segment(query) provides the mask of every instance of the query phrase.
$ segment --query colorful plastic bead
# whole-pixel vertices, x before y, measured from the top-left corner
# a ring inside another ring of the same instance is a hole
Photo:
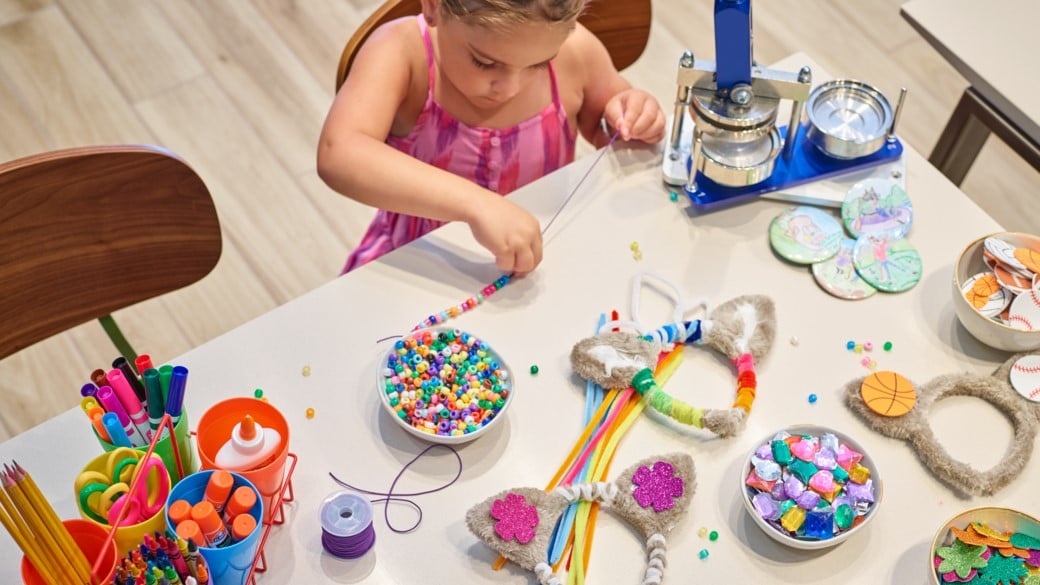
[[[708,533],[708,529],[705,527],[701,527],[698,531],[698,536],[702,538],[706,537]]]
[[[709,555],[709,551],[706,549],[701,549],[698,554],[699,558],[703,560],[707,559]]]
[[[854,350],[854,349],[856,345],[855,341],[854,341],[849,340],[846,344],[846,348],[850,351]]]
[[[808,397],[808,401],[810,404],[814,404],[818,401],[818,397],[815,393],[811,393]]]
[[[671,191],[669,195],[670,201],[674,202],[678,201],[678,197],[679,197],[678,193],[675,191]]]
[[[258,388],[254,390],[254,397],[259,399],[263,397],[264,393],[263,389]]]
[[[305,365],[302,369],[302,375],[305,377],[309,377],[311,374],[311,368],[309,365]]]
[[[892,350],[893,345],[891,341],[886,341],[883,346],[883,350],[887,352]]]
[[[536,365],[531,365],[530,370],[531,375],[537,375],[539,372],[539,367]]]
[[[718,540],[719,536],[719,535],[718,531],[712,530],[709,534],[709,540],[713,542]]]
[[[309,421],[309,419],[313,419],[315,415],[315,410],[312,408],[307,408],[305,412],[306,417]]]
[[[873,347],[874,349],[873,343],[868,341],[869,342],[864,343],[864,350],[869,352],[873,350]]]

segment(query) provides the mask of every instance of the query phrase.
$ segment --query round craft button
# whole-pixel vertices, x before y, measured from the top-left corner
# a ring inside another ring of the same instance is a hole
[[[1015,362],[1011,369],[1010,376],[1010,382],[1017,392],[1030,401],[1040,403],[1040,355],[1029,355],[1021,358]]]
[[[912,226],[913,214],[912,204],[906,192],[898,182],[890,179],[872,178],[857,183],[847,193],[841,209],[842,216],[845,226],[852,235],[856,237],[866,233],[885,233],[894,240],[906,236]]]
[[[1031,289],[1025,293],[1017,296],[1011,303],[1009,313],[1007,320],[1009,326],[1013,328],[1029,331],[1035,331],[1040,330],[1040,292],[1036,289]]]
[[[770,243],[778,255],[787,260],[800,264],[811,264],[823,261],[835,255],[841,247],[843,236],[841,224],[831,215],[817,208],[804,206],[789,208],[772,220],[769,230]]]
[[[1012,295],[1002,287],[994,273],[988,272],[979,272],[968,279],[961,285],[961,292],[969,302],[979,313],[988,318],[992,318],[1001,314],[1008,306],[1012,299]]]
[[[858,239],[853,250],[853,257],[856,270],[867,283],[884,292],[900,292],[908,290],[918,283],[922,274],[922,261],[915,247],[906,239],[891,239],[882,234],[868,233]]]
[[[844,237],[840,249],[834,256],[827,260],[813,264],[811,270],[816,281],[823,290],[839,298],[851,300],[861,300],[876,294],[877,290],[860,277],[854,266],[852,252],[856,241]]]
[[[916,402],[916,391],[912,383],[905,377],[895,372],[889,371],[883,371],[872,374],[864,379],[861,385],[860,391],[864,404],[874,412],[882,416],[895,417],[904,415],[912,409]]]
[[[1015,253],[1016,248],[1010,244],[998,238],[991,237],[984,240],[984,249],[991,257],[1014,270],[1025,273],[1029,270],[1016,258]]]

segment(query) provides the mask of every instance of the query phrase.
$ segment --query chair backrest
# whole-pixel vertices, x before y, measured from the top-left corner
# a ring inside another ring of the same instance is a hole
[[[591,0],[579,21],[597,36],[607,49],[615,66],[619,71],[631,65],[643,52],[647,43],[652,19],[651,0]],[[358,50],[377,27],[391,20],[421,13],[421,0],[387,0],[357,29],[346,45],[341,55],[336,78],[336,90],[341,87],[349,71]]]
[[[203,180],[183,161],[164,149],[147,146],[98,146],[48,152],[0,164],[0,359],[64,330],[128,306],[196,282],[211,271],[221,255],[221,233],[215,207]]]

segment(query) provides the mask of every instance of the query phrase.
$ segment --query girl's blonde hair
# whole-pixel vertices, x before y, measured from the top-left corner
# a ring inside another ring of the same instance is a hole
[[[448,14],[471,23],[489,26],[496,26],[532,22],[567,23],[573,24],[583,11],[588,0],[440,0],[440,7]]]

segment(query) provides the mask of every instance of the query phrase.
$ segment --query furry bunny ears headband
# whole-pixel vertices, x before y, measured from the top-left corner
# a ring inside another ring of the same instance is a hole
[[[892,438],[905,440],[913,448],[924,465],[942,481],[962,494],[988,496],[1005,487],[1023,471],[1030,460],[1040,418],[1040,405],[1027,401],[1010,384],[1014,364],[1029,354],[1019,354],[1009,359],[991,376],[971,374],[947,374],[915,387],[909,380],[892,372],[879,372],[865,378],[857,378],[846,385],[844,392],[846,405],[877,431]],[[989,471],[979,471],[951,456],[939,443],[928,422],[929,411],[933,404],[949,396],[972,396],[987,401],[1007,416],[1014,428],[1015,434],[1003,459]]]
[[[626,388],[631,386],[642,395],[653,409],[683,424],[710,430],[722,437],[734,436],[742,431],[756,393],[757,384],[755,366],[771,349],[775,337],[776,323],[774,304],[767,296],[750,295],[735,298],[717,307],[708,319],[678,322],[661,327],[644,335],[624,332],[605,333],[583,340],[574,346],[571,355],[572,368],[583,378],[594,382],[605,388]],[[657,385],[652,370],[663,345],[677,343],[709,346],[729,358],[737,369],[737,389],[735,401],[729,409],[701,409],[672,397]]]
[[[568,485],[559,487],[548,493],[536,488],[519,488],[503,491],[470,509],[466,517],[468,528],[479,538],[500,554],[527,570],[534,572],[542,585],[560,585],[560,581],[548,563],[548,548],[554,528],[567,506],[576,501],[598,502],[634,527],[645,539],[648,558],[643,585],[660,584],[665,565],[666,549],[666,535],[684,518],[695,488],[695,476],[692,458],[688,454],[677,453],[645,459],[626,469],[616,481]]]

